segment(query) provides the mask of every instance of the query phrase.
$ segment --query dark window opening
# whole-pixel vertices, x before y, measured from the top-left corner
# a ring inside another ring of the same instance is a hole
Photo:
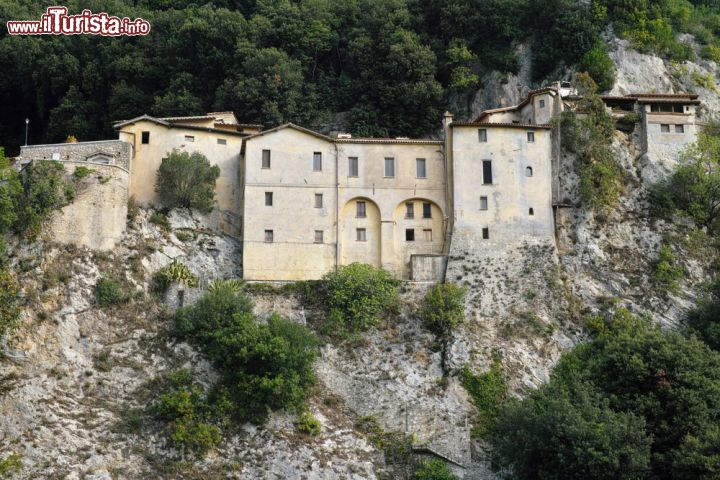
[[[149,144],[150,136],[150,132],[148,131],[143,131],[141,134],[141,143],[144,144]]]
[[[413,229],[406,229],[405,233],[405,237],[406,241],[415,241],[415,230]]]
[[[271,167],[271,151],[269,150],[262,150],[262,168],[265,169],[270,169]]]
[[[532,216],[534,215],[534,210],[531,206],[531,208],[529,208],[529,215]]]
[[[366,203],[363,201],[358,201],[356,205],[356,217],[359,218],[365,218],[366,216]]]
[[[482,238],[485,239],[489,239],[489,228],[485,227],[483,228],[482,229]]]
[[[412,202],[408,202],[407,204],[406,202],[406,218],[409,219],[413,219],[414,217],[414,205]]]
[[[532,177],[533,175],[533,171],[532,167],[528,166],[527,168],[526,166],[526,176],[528,177]]]
[[[263,240],[267,243],[273,243],[274,239],[274,234],[273,230],[265,230],[265,240]]]
[[[313,171],[317,172],[322,171],[322,153],[320,152],[314,152],[313,155]]]
[[[271,192],[265,192],[265,206],[272,206],[273,204],[273,193]]]
[[[431,204],[428,202],[424,202],[423,205],[423,218],[427,219],[431,218]]]
[[[485,129],[479,129],[478,132],[478,138],[479,142],[487,142],[487,130]]]
[[[492,172],[492,165],[490,160],[483,160],[483,184],[491,184],[493,183]]]
[[[352,177],[358,177],[359,175],[359,164],[358,157],[350,157],[348,158],[349,164],[349,176]]]

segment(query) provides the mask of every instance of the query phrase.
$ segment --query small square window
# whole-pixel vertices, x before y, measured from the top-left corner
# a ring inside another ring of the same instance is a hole
[[[481,196],[480,199],[480,210],[488,210],[488,197],[486,196]]]
[[[271,167],[271,151],[269,150],[262,150],[262,169],[270,169]]]
[[[423,229],[423,236],[425,241],[428,242],[432,242],[432,229]]]
[[[364,228],[360,228],[356,229],[356,241],[364,242],[367,240],[366,233],[366,229]]]
[[[417,160],[416,158],[416,174],[417,178],[426,178],[426,159],[422,158],[418,158]]]
[[[322,171],[322,153],[320,152],[314,152],[313,155],[313,171],[317,172]]]
[[[670,126],[667,124],[661,124],[661,133],[669,133],[670,131]]]
[[[324,243],[323,240],[323,231],[321,230],[315,230],[314,235],[314,243]]]
[[[415,230],[413,229],[406,229],[405,232],[406,241],[415,241]]]
[[[414,217],[414,205],[412,202],[408,202],[407,204],[406,202],[406,214],[405,218],[409,219],[413,219]]]
[[[184,138],[186,142],[194,142],[195,138],[194,136],[186,135],[185,134]]]
[[[479,142],[487,142],[487,130],[485,129],[479,129],[478,132],[478,138]]]
[[[265,192],[265,206],[272,206],[273,204],[273,193],[271,192]]]
[[[356,204],[356,217],[359,218],[366,218],[366,203],[363,201],[358,201]]]
[[[274,237],[273,230],[265,230],[265,234],[264,241],[267,243],[273,243],[274,239]]]
[[[485,239],[489,239],[489,229],[488,227],[484,227],[483,229],[482,227],[482,238]]]
[[[323,194],[315,194],[314,199],[314,207],[317,208],[323,208]]]
[[[675,125],[675,133],[684,133],[684,125],[680,125]]]
[[[358,177],[359,175],[359,164],[358,157],[348,157],[348,163],[349,171],[348,175],[351,177]]]
[[[545,108],[545,101],[544,99],[540,99],[539,102],[539,108]]]
[[[149,144],[150,136],[150,132],[148,131],[145,131],[141,132],[141,143],[144,144]]]
[[[432,218],[431,213],[432,209],[431,207],[431,203],[427,202],[423,202],[423,218],[426,219]]]
[[[535,139],[534,132],[527,132],[527,139],[528,143],[534,143]]]
[[[217,144],[220,145],[227,145],[227,141],[226,139],[218,138],[217,140]]]
[[[395,162],[394,158],[390,157],[386,157],[384,161],[384,176],[387,177],[394,177],[395,175]]]

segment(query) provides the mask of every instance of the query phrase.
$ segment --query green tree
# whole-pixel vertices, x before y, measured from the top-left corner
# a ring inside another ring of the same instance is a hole
[[[9,168],[9,162],[4,154],[4,149],[0,146],[0,236],[9,231],[13,225],[17,222],[18,218],[19,201],[23,193],[23,187],[19,175],[16,170]]]
[[[183,151],[173,150],[167,157],[163,158],[157,174],[155,189],[163,203],[170,208],[178,207],[193,208],[206,212],[212,211],[215,193],[215,183],[220,174],[220,169],[215,165],[211,166],[207,158],[199,152],[188,153]]]
[[[420,315],[426,328],[441,338],[450,336],[454,328],[464,319],[465,305],[465,290],[452,283],[435,284],[427,293],[423,299]]]
[[[670,178],[655,185],[651,192],[651,204],[656,213],[663,216],[669,216],[673,214],[679,214],[695,221],[698,225],[706,228],[710,234],[715,234],[720,226],[720,136],[700,133],[696,142],[687,147],[682,156],[682,162]]]
[[[457,478],[450,470],[446,463],[441,460],[423,460],[413,474],[412,480],[457,480]]]
[[[66,183],[64,179],[65,172],[62,163],[55,161],[33,161],[24,168],[21,177],[21,181],[23,185],[23,192],[17,203],[17,218],[14,228],[17,232],[23,233],[31,238],[37,236],[40,232],[42,224],[53,210],[62,206],[67,202]]]
[[[302,410],[308,389],[315,381],[312,365],[317,355],[317,341],[313,333],[306,327],[273,315],[264,323],[257,322],[251,311],[251,304],[245,293],[239,290],[231,283],[221,283],[210,289],[195,305],[178,310],[176,314],[175,331],[179,337],[196,343],[222,375],[222,384],[233,403],[233,412],[239,419],[262,421],[270,410],[287,409]]]
[[[328,311],[334,327],[338,330],[334,334],[341,334],[347,332],[355,333],[377,324],[381,314],[385,313],[397,303],[397,283],[387,271],[367,264],[351,263],[325,275],[319,284],[320,290],[320,302]]]
[[[596,83],[600,91],[607,91],[613,88],[615,80],[615,68],[613,60],[609,56],[606,45],[601,42],[595,46],[584,54],[580,60],[578,67],[581,71],[587,72]]]
[[[713,443],[720,414],[720,355],[695,338],[685,338],[679,332],[662,330],[645,319],[633,316],[621,309],[603,328],[595,328],[595,338],[563,356],[547,384],[522,401],[512,401],[502,410],[493,426],[491,439],[501,462],[514,467],[518,479],[545,478],[651,478],[659,480],[681,478],[711,478],[718,465],[713,463],[717,447]],[[691,465],[686,455],[699,461]]]

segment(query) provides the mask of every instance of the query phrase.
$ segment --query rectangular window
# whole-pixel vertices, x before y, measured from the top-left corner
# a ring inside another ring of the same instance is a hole
[[[387,177],[394,177],[395,175],[395,162],[394,158],[390,157],[386,157],[385,159],[385,163],[384,176]]]
[[[424,202],[423,205],[423,219],[427,219],[431,218],[431,204],[428,202]]]
[[[273,204],[273,193],[271,192],[265,192],[265,206],[272,206]]]
[[[675,125],[675,133],[684,133],[684,125]]]
[[[270,169],[271,167],[271,151],[269,150],[262,150],[262,169]]]
[[[418,158],[417,160],[416,158],[416,174],[417,178],[426,178],[426,159],[422,158]]]
[[[141,143],[144,144],[149,144],[150,136],[150,132],[148,131],[145,131],[141,132]]]
[[[359,218],[365,218],[366,216],[366,203],[363,201],[358,201],[356,204],[356,217]]]
[[[320,152],[314,152],[313,155],[313,171],[317,172],[322,171],[322,153]]]
[[[492,172],[492,164],[490,160],[483,160],[482,165],[483,163],[483,184],[491,184],[493,183]]]
[[[315,194],[314,199],[314,207],[317,208],[323,208],[323,194]]]
[[[359,175],[359,164],[358,157],[349,157],[348,159],[349,175],[351,177],[358,177]]]
[[[488,210],[488,197],[486,196],[481,196],[480,199],[480,210]]]
[[[527,139],[528,143],[534,143],[535,139],[534,134],[534,132],[527,132]]]
[[[227,145],[227,141],[226,139],[218,138],[217,140],[217,144],[222,145]]]
[[[661,133],[669,133],[670,131],[670,126],[667,124],[661,124]]]
[[[432,229],[423,229],[423,236],[425,241],[428,242],[432,242]]]
[[[194,136],[186,135],[185,134],[184,138],[186,142],[194,142],[195,138]]]
[[[264,241],[267,243],[273,243],[274,239],[273,230],[265,230],[265,237]]]
[[[485,129],[479,129],[478,132],[478,138],[479,142],[487,142],[487,130]]]
[[[414,205],[412,202],[408,202],[407,204],[406,202],[406,216],[405,218],[409,219],[413,219],[414,217]]]
[[[545,108],[545,101],[544,99],[540,99],[539,102],[539,108]]]
[[[406,229],[405,233],[406,241],[415,241],[415,233],[414,229]]]
[[[489,228],[485,227],[483,228],[482,229],[482,238],[485,239],[489,239]]]
[[[321,230],[315,230],[314,235],[314,243],[324,243],[323,240],[323,231]]]
[[[366,229],[364,228],[357,228],[356,231],[356,241],[365,242],[367,238],[366,237]]]

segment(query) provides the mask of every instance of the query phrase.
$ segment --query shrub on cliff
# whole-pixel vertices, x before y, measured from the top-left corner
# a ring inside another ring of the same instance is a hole
[[[13,329],[17,324],[20,314],[20,309],[18,303],[18,298],[19,288],[14,278],[8,269],[4,268],[0,270],[0,339],[7,333]]]
[[[220,169],[215,165],[211,166],[207,158],[202,154],[198,152],[191,153],[174,150],[163,159],[157,174],[156,185],[156,190],[162,202],[169,208],[178,207],[195,208],[205,212],[212,211],[215,193],[215,183],[220,174]]]
[[[423,325],[429,330],[439,337],[444,338],[450,336],[453,329],[464,319],[465,295],[465,290],[452,283],[436,284],[428,291],[423,300],[420,315],[423,321]]]
[[[317,300],[327,309],[335,333],[358,332],[377,324],[380,315],[388,311],[397,304],[397,288],[398,282],[391,277],[390,273],[381,268],[377,268],[367,264],[353,263],[326,274],[319,283],[319,292]]]
[[[10,196],[5,196],[5,201],[9,205],[13,202],[15,211],[13,229],[32,238],[39,234],[42,224],[53,210],[66,204],[74,195],[74,191],[68,191],[69,184],[64,181],[64,167],[60,162],[52,161],[34,161],[26,166],[19,178],[22,189],[20,190],[13,174],[10,174],[9,181],[4,187],[10,186]],[[4,195],[0,192],[0,203]],[[7,199],[11,197],[15,197],[12,202]],[[1,215],[9,218],[6,213]]]
[[[315,381],[312,366],[317,354],[317,341],[314,335],[307,327],[274,315],[261,324],[252,313],[252,305],[246,294],[229,281],[214,286],[194,305],[178,310],[176,315],[175,334],[197,345],[210,360],[221,375],[221,383],[233,403],[232,412],[238,418],[244,420],[262,421],[270,410],[289,409],[300,409],[305,401],[307,390]]]
[[[623,479],[650,478],[659,480],[717,478],[720,473],[717,442],[720,417],[720,355],[695,338],[686,338],[676,331],[664,330],[645,319],[635,317],[621,309],[613,318],[594,329],[594,338],[563,355],[548,382],[523,400],[510,400],[492,423],[489,438],[499,463],[513,468],[514,479],[531,479],[590,478],[597,479]]]

